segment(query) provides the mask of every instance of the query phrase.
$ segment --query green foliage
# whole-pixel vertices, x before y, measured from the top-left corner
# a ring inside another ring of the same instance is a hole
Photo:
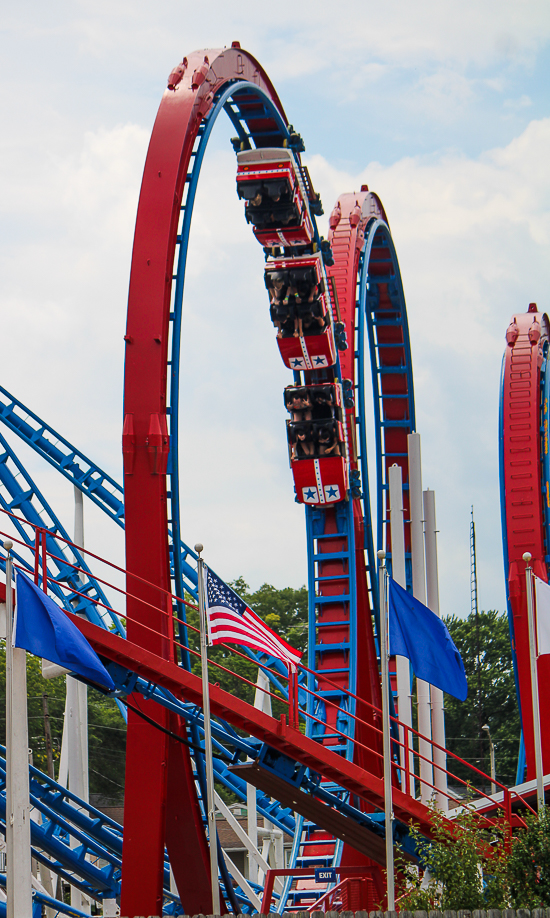
[[[89,767],[90,793],[93,799],[100,800],[105,804],[118,804],[122,801],[124,784],[126,727],[114,700],[108,698],[89,687],[88,691],[89,711]],[[27,674],[29,745],[32,750],[34,766],[47,773],[47,762],[42,695],[47,693],[52,739],[55,778],[58,774],[65,704],[65,676],[50,680],[43,679],[41,672],[41,660],[27,653]],[[0,740],[5,746],[6,711],[5,686],[5,642],[0,643]]]
[[[451,823],[435,806],[432,810],[433,839],[427,840],[412,824],[410,830],[419,859],[419,866],[408,861],[402,852],[396,859],[399,907],[408,910],[435,910],[530,908],[550,906],[550,810],[546,807],[539,816],[532,814],[525,818],[526,826],[515,830],[515,834],[510,838],[501,820],[490,823],[466,808]]]
[[[229,584],[249,606],[278,634],[299,650],[307,647],[307,622],[308,592],[305,586],[299,589],[288,588],[278,589],[268,584],[263,584],[256,592],[250,592],[250,588],[243,578],[239,577]],[[236,646],[234,652],[222,646],[213,646],[208,650],[210,680],[216,683],[225,690],[236,694],[249,703],[253,703],[258,667],[246,654],[244,649]],[[192,656],[191,668],[196,675],[201,676],[199,633],[199,614],[194,609],[188,608],[186,614],[188,624],[197,630],[188,629],[190,648],[196,652]],[[286,707],[272,697],[273,714],[277,717]],[[271,688],[272,692],[277,695],[276,689]],[[248,680],[248,685],[243,679]]]
[[[445,696],[445,725],[448,749],[486,773],[490,773],[489,742],[482,726],[488,724],[495,747],[496,769],[497,780],[509,786],[515,782],[520,730],[519,710],[517,705],[507,616],[494,611],[479,612],[480,688],[478,692],[477,643],[475,614],[463,620],[453,617],[446,619],[447,626],[463,660],[468,681],[468,699],[462,703],[448,695]],[[450,769],[465,780],[470,776],[451,764]]]
[[[410,832],[414,841],[422,870],[426,871],[422,878],[417,867],[400,856],[398,867],[401,874],[400,907],[407,909],[444,910],[500,908],[506,906],[507,892],[504,864],[504,837],[499,829],[487,828],[471,810],[463,810],[452,823],[437,808],[432,807],[433,840],[429,840],[422,836],[416,827],[411,826]]]
[[[518,832],[514,840],[508,867],[511,905],[515,908],[550,907],[550,809],[546,806],[539,817],[529,813],[525,818],[527,828]]]

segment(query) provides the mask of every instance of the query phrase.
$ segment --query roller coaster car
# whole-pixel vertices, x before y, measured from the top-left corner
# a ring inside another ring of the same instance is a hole
[[[238,197],[245,200],[245,214],[247,221],[253,225],[256,238],[264,246],[281,246],[292,247],[312,244],[314,232],[307,202],[307,194],[293,150],[286,148],[265,148],[238,152],[237,189]]]
[[[270,312],[272,321],[277,329],[277,341],[283,361],[287,367],[294,370],[323,368],[334,365],[336,361],[336,348],[321,253],[311,255],[289,258],[270,259],[266,266],[264,278],[270,297]]]
[[[346,498],[349,485],[349,471],[347,444],[343,422],[341,386],[337,383],[296,387],[287,387],[284,392],[285,405],[292,418],[287,423],[290,465],[293,475],[298,502],[319,505],[338,502]]]

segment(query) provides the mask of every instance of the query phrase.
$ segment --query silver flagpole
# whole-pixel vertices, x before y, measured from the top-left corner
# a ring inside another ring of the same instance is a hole
[[[200,625],[200,636],[202,683],[206,774],[209,846],[210,858],[212,898],[212,915],[221,915],[218,874],[217,837],[215,814],[215,807],[211,728],[208,671],[207,646],[207,630],[204,573],[204,562],[201,556],[203,545],[198,542],[194,547],[198,555],[198,578]]]
[[[545,803],[540,724],[539,698],[535,630],[535,624],[533,602],[533,576],[530,564],[532,555],[528,552],[524,552],[523,559],[526,563],[526,585],[529,639],[531,683],[535,760],[537,791],[537,807],[540,814]]]
[[[391,912],[395,909],[394,859],[393,842],[393,820],[390,719],[389,692],[388,628],[388,616],[386,592],[386,582],[385,551],[381,550],[377,553],[381,563],[379,570],[380,624],[382,699],[383,738],[384,784],[385,822],[386,862],[387,886],[387,910]]]
[[[6,550],[6,715],[7,733],[6,738],[7,762],[6,811],[7,843],[7,918],[21,918],[32,915],[29,774],[27,706],[26,651],[13,646],[13,616],[11,540],[7,540],[2,544]]]

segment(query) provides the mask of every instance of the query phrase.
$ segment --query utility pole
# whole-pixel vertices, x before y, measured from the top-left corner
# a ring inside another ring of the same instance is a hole
[[[48,702],[48,695],[44,692],[42,695],[42,700],[46,749],[47,761],[47,770],[50,778],[54,779],[54,771],[53,760],[52,743],[50,721]]]

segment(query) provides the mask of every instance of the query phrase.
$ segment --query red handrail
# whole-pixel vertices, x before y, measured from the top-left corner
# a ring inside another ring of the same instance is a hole
[[[214,660],[209,660],[209,664],[288,706],[288,720],[290,728],[299,729],[300,716],[326,728],[337,736],[374,755],[381,760],[382,753],[322,720],[299,706],[299,691],[304,692],[369,729],[381,737],[382,729],[373,723],[369,723],[350,710],[323,696],[304,685],[298,685],[297,672],[288,680],[289,692],[287,701],[279,695],[254,683],[250,680]],[[410,770],[408,751],[419,761],[424,760],[465,787],[470,787],[482,798],[493,804],[492,797],[446,769],[438,766],[419,751],[409,748],[409,734],[422,739],[474,773],[503,790],[505,815],[511,815],[512,794],[508,788],[488,776],[475,766],[421,734],[413,728],[392,717],[392,721],[404,731],[404,740],[393,739],[394,745],[403,749],[405,762],[405,787],[409,788]],[[34,552],[34,580],[38,584],[42,566],[42,587],[46,593],[48,587],[47,558],[60,562],[87,577],[89,572],[47,550],[47,536],[51,535],[80,551],[85,551],[64,538],[0,508],[6,515],[35,529]],[[130,592],[94,575],[94,579],[128,598],[137,599],[143,604],[168,617],[174,618],[173,610],[167,611],[135,596]],[[382,713],[376,706],[339,686],[328,677],[324,677],[327,683],[339,689],[342,694],[366,706],[375,714],[381,717]],[[60,587],[74,595],[86,598],[113,614],[117,615],[114,609],[63,583],[56,581]],[[124,569],[94,553],[86,550],[86,554],[122,573],[127,573]],[[166,590],[156,587],[159,591],[195,610],[197,606]],[[33,546],[6,532],[0,531],[0,535],[5,535],[33,553]],[[161,633],[125,614],[121,617],[138,625],[156,635]],[[197,657],[201,656],[198,652],[173,638],[173,644]],[[246,660],[251,659],[228,644],[221,644],[224,649]],[[455,804],[465,806],[469,805],[447,791],[446,797]],[[261,663],[261,668],[281,679],[289,678]],[[199,629],[176,617],[176,622],[198,634]],[[521,795],[514,791],[513,796],[532,812],[534,811]],[[318,679],[319,674],[300,663],[300,669]],[[437,793],[445,793],[423,779],[421,783]],[[130,575],[147,585],[157,586],[136,575]],[[393,761],[394,772],[403,767]],[[15,564],[17,568],[27,572],[22,566]],[[493,820],[483,817],[492,824]]]

